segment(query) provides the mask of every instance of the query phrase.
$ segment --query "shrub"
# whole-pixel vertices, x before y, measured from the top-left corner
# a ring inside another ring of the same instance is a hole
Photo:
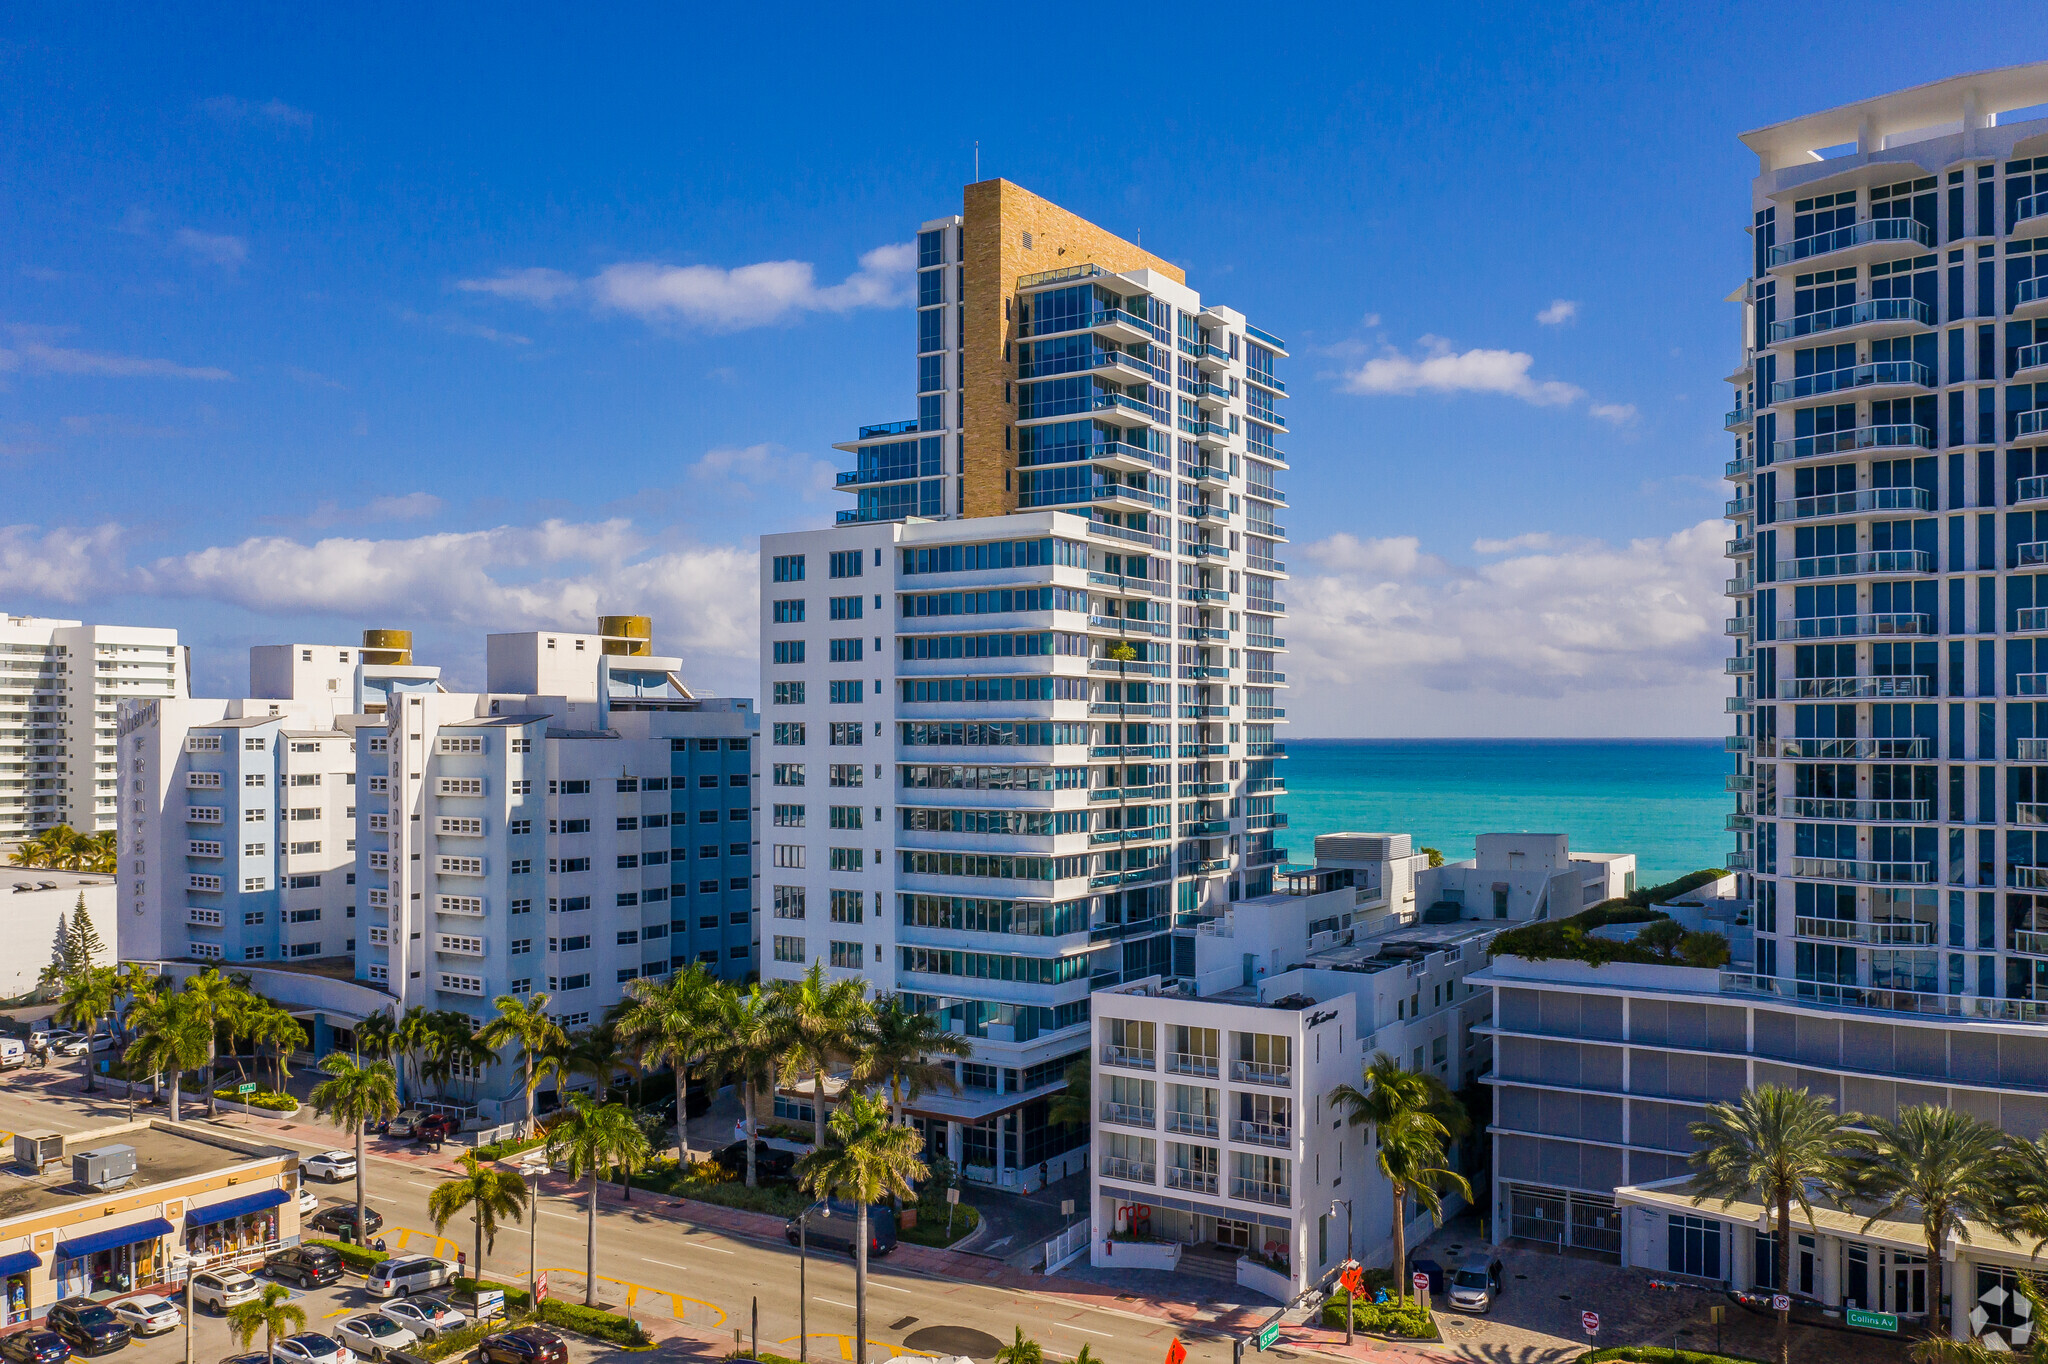
[[[232,1089],[216,1089],[213,1094],[219,1099],[269,1111],[292,1112],[298,1110],[299,1102],[290,1095],[261,1090],[246,1096]]]
[[[458,1278],[450,1283],[451,1295],[468,1302],[473,1306],[476,1294],[480,1289],[504,1291],[507,1312],[524,1312],[530,1307],[531,1299],[529,1290],[494,1281],[481,1281],[470,1278]]]
[[[614,1344],[626,1346],[642,1346],[651,1344],[652,1340],[643,1327],[631,1318],[593,1308],[545,1299],[540,1305],[539,1320],[547,1324],[571,1330]]]
[[[1362,1298],[1354,1305],[1354,1324],[1358,1330],[1386,1336],[1410,1339],[1435,1339],[1438,1332],[1425,1306],[1411,1300],[1399,1303],[1376,1304]],[[1329,1329],[1344,1329],[1344,1305],[1341,1300],[1326,1303],[1323,1313],[1323,1325]]]
[[[760,1364],[800,1364],[797,1360],[787,1356],[766,1352],[755,1355],[740,1350],[725,1356],[729,1360],[753,1360]]]
[[[466,1354],[475,1349],[485,1337],[504,1329],[507,1325],[502,1319],[481,1326],[473,1325],[442,1334],[430,1342],[418,1342],[406,1352],[434,1361]]]
[[[508,1139],[478,1147],[475,1153],[479,1161],[496,1161],[544,1145],[546,1140],[545,1136],[536,1136],[528,1139]]]
[[[1607,1347],[1582,1354],[1574,1364],[1596,1364],[1600,1361],[1633,1361],[1639,1364],[1764,1364],[1752,1357],[1688,1350],[1674,1350],[1667,1346],[1629,1346]]]
[[[1717,933],[1687,933],[1662,911],[1636,906],[1625,900],[1610,900],[1563,919],[1532,922],[1496,935],[1489,947],[1490,955],[1513,955],[1531,960],[1574,959],[1597,965],[1613,962],[1718,966],[1729,960],[1727,940]],[[1635,941],[1623,942],[1592,936],[1591,931],[1602,926],[1648,924]],[[1657,944],[1669,940],[1678,956],[1657,949]]]
[[[314,1239],[306,1243],[326,1247],[336,1252],[348,1268],[358,1273],[364,1273],[390,1257],[388,1252],[379,1251],[350,1243],[327,1239]]]

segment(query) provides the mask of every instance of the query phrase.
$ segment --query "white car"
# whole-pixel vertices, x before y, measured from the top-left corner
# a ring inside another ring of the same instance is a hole
[[[88,1045],[87,1038],[79,1033],[64,1029],[50,1031],[46,1036],[47,1044],[53,1053],[60,1056],[73,1057],[85,1055]]]
[[[353,1364],[355,1355],[335,1337],[316,1332],[307,1332],[276,1342],[271,1348],[270,1353],[273,1364]]]
[[[431,1341],[444,1332],[461,1329],[469,1324],[469,1317],[435,1298],[400,1298],[381,1307],[379,1311],[424,1340]]]
[[[319,1198],[311,1189],[302,1185],[298,1193],[297,1200],[298,1207],[302,1215],[308,1215],[319,1210]]]
[[[394,1257],[374,1266],[364,1278],[363,1289],[370,1296],[378,1298],[402,1297],[443,1287],[453,1282],[458,1274],[457,1266],[447,1261],[429,1257]]]
[[[182,1323],[182,1313],[178,1306],[166,1298],[156,1294],[146,1294],[109,1304],[116,1318],[129,1325],[136,1335],[153,1336],[175,1329]]]
[[[319,1178],[331,1181],[341,1181],[355,1178],[358,1172],[354,1153],[346,1151],[328,1151],[302,1160],[301,1169],[307,1178]]]
[[[412,1330],[383,1314],[372,1314],[349,1319],[336,1328],[334,1334],[353,1352],[373,1360],[383,1360],[390,1351],[411,1349],[419,1339]]]
[[[254,1278],[239,1270],[199,1272],[191,1277],[194,1308],[210,1310],[220,1315],[232,1308],[257,1299],[262,1291]]]
[[[94,1053],[121,1050],[124,1044],[123,1040],[118,1034],[102,1030],[93,1034],[89,1041],[90,1050]]]

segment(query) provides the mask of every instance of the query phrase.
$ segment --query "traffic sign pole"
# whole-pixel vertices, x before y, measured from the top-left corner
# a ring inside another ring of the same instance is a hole
[[[1581,1313],[1582,1328],[1589,1339],[1597,1335],[1600,1325],[1600,1318],[1598,1312],[1586,1310]]]

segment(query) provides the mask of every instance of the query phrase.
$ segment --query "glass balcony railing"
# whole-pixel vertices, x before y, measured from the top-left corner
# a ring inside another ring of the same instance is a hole
[[[1130,1183],[1151,1184],[1155,1182],[1156,1163],[1111,1156],[1102,1156],[1097,1172],[1103,1177]]]
[[[1292,1144],[1293,1129],[1290,1124],[1262,1121],[1237,1120],[1232,1122],[1231,1133],[1232,1140],[1238,1143],[1279,1147],[1286,1147]]]
[[[1101,1059],[1104,1065],[1135,1069],[1156,1070],[1156,1055],[1151,1049],[1140,1049],[1112,1044],[1103,1045]]]
[[[1739,557],[1753,554],[1755,550],[1755,539],[1750,536],[1740,536],[1724,542],[1724,557]]]
[[[1214,1054],[1202,1053],[1173,1052],[1168,1054],[1167,1073],[1213,1078],[1218,1075],[1218,1059]],[[1214,1134],[1214,1120],[1210,1119],[1210,1135]]]
[[[2041,434],[2048,431],[2048,408],[2044,408],[2018,413],[2015,420],[2016,433],[2021,436]]]
[[[1815,940],[1876,946],[1935,946],[1938,937],[1935,924],[1909,920],[1867,922],[1808,916],[1795,916],[1793,936]]]
[[[1770,388],[1770,402],[1778,403],[1871,387],[1906,385],[1931,389],[1935,382],[1932,367],[1912,361],[1884,361],[1864,364],[1773,382]]]
[[[1724,477],[1728,479],[1736,479],[1750,476],[1754,473],[1755,467],[1754,459],[1748,456],[1744,456],[1727,462],[1724,467]]]
[[[1732,714],[1745,714],[1754,711],[1755,697],[1739,695],[1724,698],[1724,712]]]
[[[1933,678],[1921,675],[1885,676],[1781,679],[1777,686],[1780,699],[1841,700],[1860,700],[1922,697],[1934,695]]]
[[[1773,461],[1781,463],[1868,448],[1903,447],[1934,448],[1934,433],[1927,427],[1914,424],[1889,424],[1857,428],[1772,442]]]
[[[1863,738],[1795,738],[1776,739],[1777,756],[1784,758],[1849,761],[1909,761],[1930,759],[1933,755],[1933,739],[1924,737]]]
[[[1932,233],[1926,226],[1911,218],[1886,218],[1867,220],[1825,232],[1797,238],[1787,246],[1769,248],[1769,266],[1774,268],[1862,245],[1891,242],[1929,247],[1933,245]]]
[[[1879,323],[1900,323],[1928,327],[1934,326],[1933,311],[1926,304],[1914,299],[1872,299],[1842,307],[1814,313],[1770,325],[1770,339],[1774,345],[1799,338]]]
[[[913,433],[921,429],[920,419],[905,419],[888,423],[865,425],[859,428],[859,439],[864,440],[879,437]]]
[[[1153,1108],[1113,1102],[1107,1102],[1102,1105],[1101,1119],[1105,1122],[1119,1125],[1152,1128],[1156,1126],[1156,1114]]]
[[[1917,861],[1885,862],[1851,859],[1794,856],[1791,860],[1791,874],[1795,877],[1877,884],[1933,884],[1937,880],[1934,863]]]
[[[1740,773],[1724,774],[1724,791],[1740,793],[1753,790],[1754,778],[1752,774]]]
[[[2015,306],[2048,300],[2048,276],[2036,276],[2019,282],[2015,291]]]
[[[1724,505],[1724,518],[1733,519],[1753,515],[1755,510],[1755,499],[1749,495],[1727,500]]]
[[[1867,615],[1797,618],[1780,622],[1784,639],[1823,639],[1929,635],[1934,633],[1932,616],[1915,613],[1888,613]]]
[[[2037,633],[2048,629],[2048,608],[2035,607],[2021,609],[2015,612],[2014,631],[2020,633]]]
[[[1724,594],[1730,596],[1747,595],[1755,592],[1756,582],[1753,573],[1724,580]]]
[[[1724,660],[1724,673],[1730,674],[1749,675],[1754,673],[1755,667],[1755,655],[1743,655]]]
[[[1746,734],[1724,735],[1724,751],[1735,753],[1750,753],[1754,745],[1753,736]]]
[[[1290,1087],[1292,1080],[1292,1064],[1264,1062],[1240,1059],[1232,1062],[1231,1077],[1234,1081],[1282,1087]]]
[[[1239,1201],[1281,1206],[1286,1206],[1292,1203],[1291,1185],[1239,1177],[1232,1177],[1230,1198]]]
[[[1172,1189],[1214,1196],[1218,1193],[1219,1174],[1215,1171],[1176,1166],[1169,1166],[1166,1171],[1166,1186]]]
[[[1930,822],[1933,817],[1933,802],[1921,800],[1877,800],[1819,797],[1779,796],[1778,812],[1781,817],[1864,823],[1911,823]]]
[[[2014,206],[2014,224],[2048,214],[2048,191],[2019,199]]]
[[[1927,490],[1915,487],[1887,487],[1863,489],[1783,500],[1776,503],[1776,516],[1779,521],[1820,519],[1862,515],[1870,512],[1931,511],[1933,498]]]
[[[2048,342],[2041,342],[2017,348],[2014,369],[2016,375],[2048,364]]]
[[[1754,421],[1755,411],[1753,407],[1739,407],[1724,414],[1724,430],[1733,431]]]
[[[1751,616],[1741,616],[1724,620],[1724,634],[1730,636],[1749,636],[1753,634],[1755,617]]]
[[[1854,576],[1872,574],[1927,573],[1934,571],[1933,555],[1930,551],[1912,550],[1886,550],[1795,559],[1779,564],[1779,580],[1793,581],[1806,579]]]

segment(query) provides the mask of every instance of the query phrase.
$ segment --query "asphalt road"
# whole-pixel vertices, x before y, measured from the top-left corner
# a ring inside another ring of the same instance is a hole
[[[612,1207],[599,1212],[597,1267],[599,1302],[647,1318],[671,1318],[730,1339],[735,1327],[751,1333],[752,1313],[758,1303],[760,1349],[795,1357],[799,1341],[798,1256],[793,1246],[751,1241]],[[1123,1364],[1165,1358],[1174,1328],[1154,1319],[974,1282],[932,1279],[891,1269],[886,1259],[871,1263],[868,1322],[869,1360],[883,1361],[898,1353],[961,1354],[986,1360],[1019,1324],[1052,1356],[1071,1358],[1085,1344]],[[369,1201],[386,1218],[382,1233],[390,1249],[454,1257],[474,1244],[468,1219],[458,1218],[438,1237],[425,1209],[433,1174],[370,1156]],[[808,1259],[806,1326],[813,1360],[852,1359],[855,1316],[852,1262],[842,1255],[813,1255]],[[580,1303],[584,1291],[585,1213],[575,1200],[542,1196],[536,1255],[556,1298]],[[0,1082],[0,1130],[81,1130],[119,1120],[124,1110],[117,1100],[87,1108],[84,1098],[28,1097]],[[509,1283],[524,1283],[530,1248],[527,1228],[505,1227],[485,1260],[487,1275]],[[137,1364],[169,1364],[184,1357],[183,1331],[124,1351],[148,1357]],[[200,1362],[217,1360],[232,1352],[223,1326],[202,1320],[193,1353]],[[346,1285],[310,1295],[321,1305],[313,1320],[367,1300]],[[1232,1356],[1227,1339],[1186,1339],[1191,1359],[1221,1363]],[[354,1184],[314,1184],[324,1204],[353,1202]]]

